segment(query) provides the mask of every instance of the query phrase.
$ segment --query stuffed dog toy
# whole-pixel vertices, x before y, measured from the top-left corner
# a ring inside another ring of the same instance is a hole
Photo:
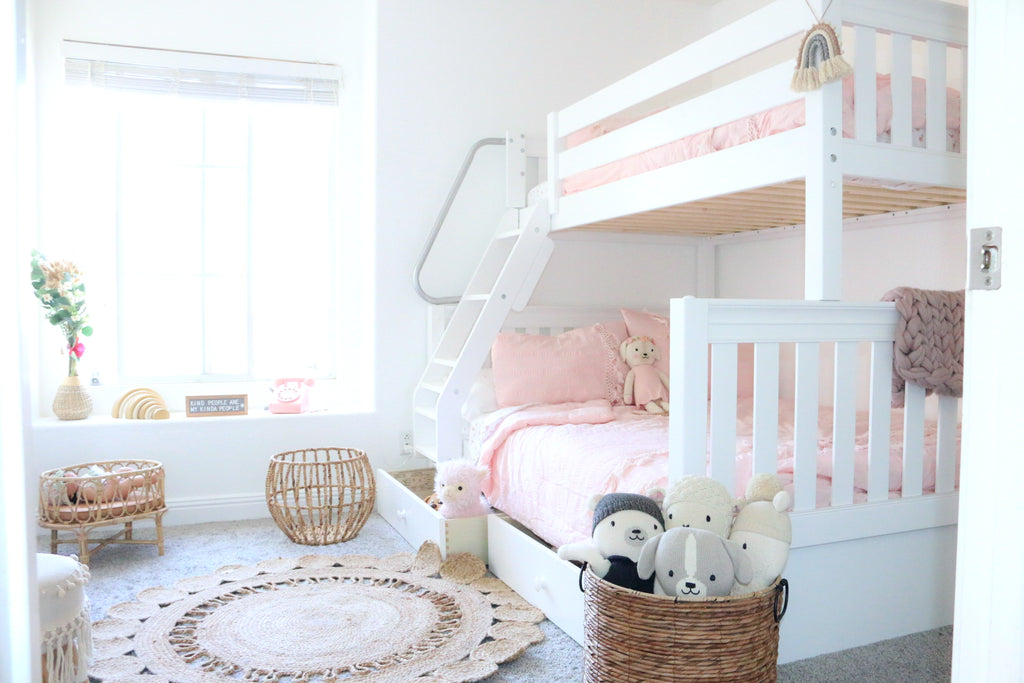
[[[637,565],[637,572],[640,578],[655,577],[654,594],[673,596],[683,600],[701,600],[713,597],[729,596],[736,582],[744,584],[751,582],[753,571],[751,561],[736,544],[709,530],[689,527],[676,527],[648,540],[643,547]]]

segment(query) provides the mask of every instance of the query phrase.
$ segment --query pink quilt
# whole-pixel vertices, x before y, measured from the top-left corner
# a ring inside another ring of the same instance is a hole
[[[668,417],[637,413],[633,407],[613,407],[605,401],[509,408],[481,417],[474,425],[474,439],[479,448],[479,462],[490,470],[482,488],[492,505],[527,527],[553,547],[590,537],[592,517],[587,505],[592,495],[616,491],[642,493],[667,485]],[[820,409],[817,506],[827,507],[830,496],[832,429],[830,408]],[[744,489],[751,470],[752,403],[748,398],[738,406],[737,445],[737,497]],[[779,406],[780,419],[778,473],[791,490],[793,470],[792,427],[792,403],[784,401]],[[854,500],[865,500],[867,485],[867,413],[857,417]],[[892,495],[899,491],[902,478],[902,414],[896,410],[893,415],[889,486]],[[924,490],[935,490],[935,425],[926,425]]]

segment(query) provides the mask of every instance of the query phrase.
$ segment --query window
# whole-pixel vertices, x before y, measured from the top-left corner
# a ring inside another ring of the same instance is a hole
[[[89,287],[109,294],[92,312],[117,331],[106,338],[105,382],[112,371],[120,383],[266,380],[280,376],[337,377],[340,321],[351,303],[342,299],[336,273],[349,267],[344,257],[352,252],[338,230],[338,80],[335,67],[120,47],[68,43],[65,73],[68,84],[93,86],[68,89],[68,162],[81,196],[108,218],[89,225],[96,242],[109,247],[94,254],[93,264],[102,264],[95,289],[89,276]]]

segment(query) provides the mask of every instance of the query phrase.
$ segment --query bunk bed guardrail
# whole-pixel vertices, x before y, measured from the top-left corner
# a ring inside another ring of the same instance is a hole
[[[688,230],[707,234],[824,221],[840,224],[843,217],[962,201],[965,184],[964,141],[962,134],[958,149],[948,150],[946,125],[928,125],[923,146],[913,144],[915,91],[924,83],[927,122],[966,121],[966,97],[960,97],[959,112],[947,111],[947,88],[958,70],[964,73],[955,83],[963,90],[966,72],[966,8],[939,2],[882,2],[878,0],[835,0],[824,20],[846,27],[855,70],[851,93],[856,104],[852,137],[843,137],[843,84],[837,81],[805,94],[789,90],[793,66],[791,59],[705,92],[701,85],[723,78],[714,72],[808,30],[812,17],[804,0],[778,0],[575,103],[548,116],[548,194],[553,230],[584,226],[624,229],[641,222],[637,214],[650,213],[651,230],[676,230],[690,218]],[[798,99],[804,102],[806,124],[679,162],[567,194],[564,182],[573,175],[592,171],[724,123],[737,121]],[[746,210],[746,226],[720,220],[703,205],[665,217],[656,211],[744,191],[760,202],[761,211]],[[625,124],[615,123],[610,131],[569,147],[568,136],[619,117],[688,84],[700,94]],[[862,186],[842,209],[844,175],[960,190],[956,192],[903,192],[903,196],[875,188],[875,198]],[[880,50],[891,74],[891,97],[882,102],[875,93]],[[891,108],[891,137],[877,140],[876,121],[880,104]],[[779,189],[766,195],[763,188],[804,180],[807,186]],[[792,200],[786,212],[771,205],[785,199]],[[817,255],[835,250],[830,238]]]
[[[753,344],[753,472],[776,473],[778,464],[779,397],[791,392],[793,411],[793,464],[794,514],[795,540],[808,545],[956,523],[956,474],[959,445],[959,398],[936,395],[933,415],[927,415],[925,389],[909,383],[903,411],[892,410],[893,343],[898,315],[891,302],[874,303],[681,298],[671,301],[671,356],[683,360],[670,376],[672,401],[669,432],[669,480],[674,481],[689,473],[709,474],[735,491],[736,415],[739,344]],[[832,427],[830,501],[818,510],[817,481],[819,474],[819,414],[830,409]],[[867,463],[855,464],[857,412],[868,411]],[[902,432],[899,493],[891,492],[892,454],[889,434]],[[785,384],[780,362],[782,345],[791,349],[791,385]],[[935,446],[930,454],[925,448],[926,418],[935,420]],[[831,377],[821,378],[825,345],[833,352]],[[843,525],[814,518],[819,513],[826,516],[847,515]],[[867,490],[855,496],[855,468],[867,466],[857,482]],[[819,396],[822,378],[832,397]],[[924,486],[926,461],[933,474]],[[902,416],[902,425],[891,425],[892,416]],[[863,503],[883,505],[874,510]]]

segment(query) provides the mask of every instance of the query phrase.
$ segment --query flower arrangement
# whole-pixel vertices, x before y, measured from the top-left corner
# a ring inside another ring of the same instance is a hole
[[[92,328],[87,324],[88,316],[85,298],[85,286],[81,279],[82,272],[70,261],[49,261],[38,251],[34,250],[32,254],[31,269],[31,280],[35,295],[41,302],[48,320],[52,325],[60,327],[67,342],[69,361],[68,376],[77,376],[77,363],[85,351],[85,347],[78,337],[92,335]]]

